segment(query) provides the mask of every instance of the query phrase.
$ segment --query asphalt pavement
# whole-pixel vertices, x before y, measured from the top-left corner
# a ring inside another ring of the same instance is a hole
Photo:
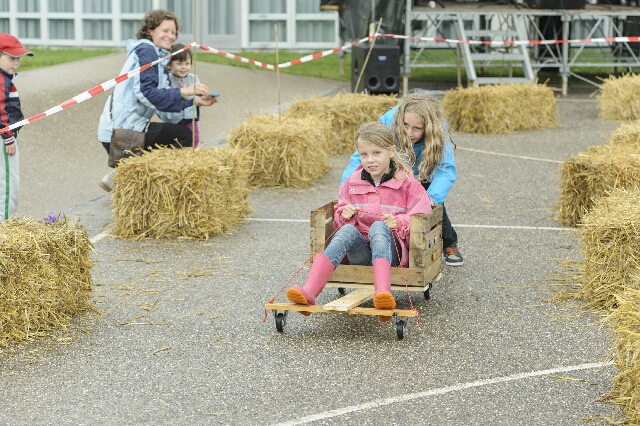
[[[79,314],[69,329],[29,344],[4,348],[0,361],[0,424],[134,424],[220,424],[479,425],[581,425],[584,419],[619,415],[618,407],[599,401],[609,390],[616,369],[606,363],[612,334],[599,318],[572,306],[550,302],[549,274],[557,270],[557,259],[580,259],[579,238],[553,218],[559,194],[559,168],[563,160],[599,143],[622,123],[598,119],[598,102],[586,92],[558,99],[561,127],[503,135],[453,134],[459,175],[446,207],[458,234],[465,265],[459,268],[445,266],[428,302],[418,293],[395,292],[400,309],[413,304],[421,313],[420,324],[411,320],[406,338],[398,342],[393,326],[371,317],[316,314],[306,318],[291,312],[283,334],[277,332],[271,313],[263,323],[264,306],[309,257],[309,211],[336,198],[340,177],[349,156],[332,156],[332,170],[309,189],[256,189],[250,193],[251,218],[233,231],[202,241],[162,240],[129,241],[107,237],[111,216],[110,198],[97,185],[108,169],[106,154],[96,137],[98,118],[106,96],[97,97],[24,127],[20,135],[22,189],[18,214],[39,219],[52,212],[80,219],[95,242],[94,301],[101,314]],[[222,95],[218,104],[202,110],[201,133],[204,145],[222,146],[227,131],[257,111],[277,112],[277,80],[274,72],[198,63],[200,79]],[[117,75],[125,55],[119,54],[19,74],[15,79],[26,115],[36,114]],[[336,81],[281,75],[281,107],[298,98],[334,93],[347,87]],[[321,304],[336,298],[337,290],[327,289],[317,299]],[[302,284],[306,270],[293,281]]]

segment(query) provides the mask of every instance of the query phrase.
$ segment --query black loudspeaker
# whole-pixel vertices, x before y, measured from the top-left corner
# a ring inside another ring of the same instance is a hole
[[[527,0],[527,4],[529,8],[538,9],[585,9],[586,0]]]
[[[374,45],[363,73],[360,82],[358,89],[355,87],[368,54],[370,46],[366,45],[355,45],[352,50],[351,92],[361,92],[365,90],[373,94],[384,94],[399,93],[400,85],[400,46]]]

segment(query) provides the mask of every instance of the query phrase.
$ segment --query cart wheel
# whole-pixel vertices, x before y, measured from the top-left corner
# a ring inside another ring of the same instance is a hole
[[[344,296],[346,293],[346,289],[341,287],[338,287],[338,291],[341,296]]]
[[[398,340],[403,340],[404,336],[406,335],[407,329],[407,325],[405,321],[403,320],[398,320],[396,323],[396,328],[397,336]]]
[[[284,331],[284,327],[286,323],[286,320],[288,311],[278,313],[277,311],[275,314],[275,318],[276,330],[281,333]]]
[[[428,287],[424,292],[424,296],[425,300],[430,300],[431,298],[432,283],[429,283]]]

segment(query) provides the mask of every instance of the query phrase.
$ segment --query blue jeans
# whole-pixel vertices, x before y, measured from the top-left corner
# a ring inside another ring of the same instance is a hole
[[[334,268],[338,266],[346,255],[351,265],[358,265],[371,266],[374,260],[378,258],[386,258],[393,267],[399,265],[398,254],[401,251],[400,244],[396,241],[390,228],[383,221],[377,221],[372,224],[368,234],[369,240],[368,244],[359,230],[350,224],[346,224],[339,229],[334,235],[330,243],[323,253],[333,263]]]
[[[457,238],[457,233],[453,227],[447,214],[446,210],[443,203],[442,235],[443,243],[443,249],[450,247],[454,247],[457,246],[458,239]]]

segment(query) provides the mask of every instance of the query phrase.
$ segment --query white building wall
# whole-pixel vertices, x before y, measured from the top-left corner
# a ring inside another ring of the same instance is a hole
[[[25,45],[49,47],[124,47],[126,40],[134,37],[147,8],[164,8],[175,11],[185,30],[181,31],[179,41],[186,44],[194,41],[214,48],[230,50],[251,49],[276,49],[273,24],[277,22],[279,29],[278,48],[294,50],[316,50],[336,47],[340,44],[339,33],[339,19],[337,11],[320,11],[320,0],[196,0],[195,23],[193,12],[193,0],[0,0],[0,32],[8,32],[18,37]],[[211,14],[221,10],[227,14],[224,21],[220,21],[220,16]],[[209,22],[212,16],[217,22]]]

